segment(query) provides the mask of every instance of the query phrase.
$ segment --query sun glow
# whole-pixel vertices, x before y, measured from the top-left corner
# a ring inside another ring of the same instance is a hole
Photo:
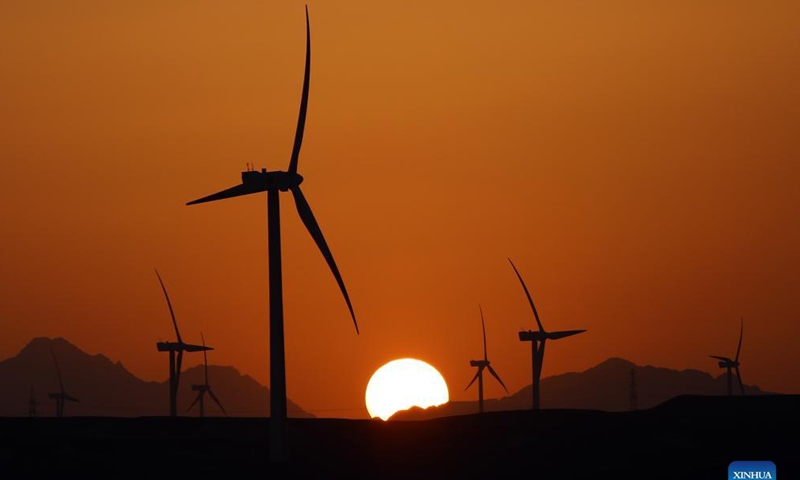
[[[417,406],[424,408],[443,404],[449,401],[449,395],[446,383],[442,376],[434,367],[420,360],[406,358],[392,361],[379,368],[372,376],[367,386],[365,397],[367,409],[372,418],[378,417],[385,420],[398,411]]]

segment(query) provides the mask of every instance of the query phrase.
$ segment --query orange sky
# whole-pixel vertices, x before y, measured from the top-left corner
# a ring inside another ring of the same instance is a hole
[[[708,354],[735,355],[739,317],[744,316],[743,381],[774,391],[800,393],[793,365],[800,363],[797,276],[800,271],[800,166],[797,127],[800,116],[800,4],[794,0],[730,1],[336,1],[311,1],[312,69],[309,115],[300,163],[304,190],[344,276],[362,329],[357,337],[337,285],[285,194],[282,204],[288,393],[303,407],[321,416],[366,417],[362,394],[372,372],[387,361],[408,355],[430,362],[444,374],[454,400],[474,399],[477,393],[462,391],[474,373],[467,362],[481,354],[479,302],[486,312],[490,359],[512,392],[530,383],[530,348],[517,340],[517,330],[533,327],[533,319],[506,256],[518,264],[548,329],[589,329],[585,335],[554,343],[547,351],[543,375],[582,370],[614,355],[640,363],[721,373]],[[0,3],[0,220],[0,358],[12,357],[32,336],[64,336],[89,353],[103,353],[144,379],[165,380],[168,362],[153,343],[172,338],[168,312],[152,268],[161,270],[187,341],[199,341],[200,330],[214,348],[210,362],[229,365],[268,383],[266,212],[264,194],[187,208],[185,202],[236,184],[247,161],[271,169],[287,168],[297,116],[304,55],[303,2],[275,2],[42,0]],[[497,397],[503,390],[489,381],[486,396]]]

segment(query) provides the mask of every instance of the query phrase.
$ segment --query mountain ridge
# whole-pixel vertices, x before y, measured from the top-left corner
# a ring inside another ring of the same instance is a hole
[[[90,355],[62,337],[35,337],[14,356],[0,362],[0,416],[28,416],[30,390],[33,386],[37,416],[53,416],[55,407],[46,394],[59,391],[58,378],[50,349],[57,357],[66,392],[80,400],[66,404],[65,416],[168,416],[168,379],[162,382],[142,380],[125,368],[121,361],[115,363],[102,353]],[[214,392],[230,416],[269,416],[269,389],[248,375],[244,375],[232,366],[209,365],[209,379]],[[198,393],[191,390],[192,384],[203,384],[203,365],[198,365],[181,371],[178,412],[182,416],[197,416],[197,407],[187,413],[187,409]],[[290,399],[288,405],[290,417],[314,418]],[[210,398],[206,397],[205,415],[218,416],[223,414]]]
[[[727,390],[727,379],[725,373],[715,377],[708,373],[693,369],[678,370],[650,365],[639,365],[619,357],[611,357],[581,372],[570,372],[543,378],[540,383],[542,409],[579,409],[615,412],[631,410],[630,371],[634,370],[636,380],[637,410],[652,408],[680,395],[725,395]],[[395,413],[389,420],[424,420],[443,417],[478,413],[478,401],[470,401],[456,401],[425,409],[417,407]],[[497,399],[484,399],[484,407],[486,411],[526,410],[531,408],[532,386],[528,385],[510,395]],[[745,385],[746,395],[756,395],[769,394],[756,386]]]

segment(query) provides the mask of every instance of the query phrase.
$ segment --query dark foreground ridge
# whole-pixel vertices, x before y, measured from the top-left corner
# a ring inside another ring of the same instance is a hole
[[[580,410],[505,411],[413,422],[384,422],[376,420],[289,419],[289,463],[278,466],[268,464],[268,419],[238,418],[0,418],[0,464],[2,471],[28,474],[57,473],[67,478],[157,478],[170,474],[203,478],[220,478],[310,476],[317,478],[476,478],[519,477],[553,479],[557,478],[716,479],[727,478],[727,466],[733,460],[769,460],[776,463],[780,479],[800,478],[797,432],[800,427],[800,395],[766,395],[754,397],[681,396],[650,410],[631,412],[607,412]]]

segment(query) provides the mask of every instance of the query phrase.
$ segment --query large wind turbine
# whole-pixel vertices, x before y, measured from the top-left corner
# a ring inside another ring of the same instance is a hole
[[[213,350],[213,348],[189,344],[183,342],[179,331],[171,302],[164,284],[157,270],[155,271],[165,296],[172,320],[177,338],[177,342],[157,342],[157,350],[160,352],[169,352],[169,374],[170,396],[170,416],[173,417],[177,416],[177,395],[183,355],[184,351],[191,352]],[[177,363],[176,360],[176,352],[177,354]]]
[[[508,390],[499,376],[491,366],[488,358],[486,340],[485,324],[482,309],[479,307],[481,315],[483,334],[484,360],[470,360],[470,365],[478,368],[476,374],[465,390],[469,389],[476,379],[478,380],[479,396],[479,412],[484,413],[483,377],[483,373],[484,369],[488,369],[490,374],[501,384],[508,394]]]
[[[293,148],[288,171],[268,171],[264,168],[260,171],[249,170],[241,173],[242,183],[223,191],[186,203],[190,205],[267,191],[267,204],[269,280],[270,334],[270,406],[271,410],[270,429],[271,442],[270,455],[273,462],[282,461],[286,458],[285,445],[285,425],[287,414],[282,289],[280,222],[280,192],[291,191],[300,217],[325,259],[334,276],[343,295],[358,334],[358,327],[353,308],[342,278],[329,248],[309,205],[300,188],[303,178],[297,171],[307,111],[310,74],[310,27],[307,6],[306,9],[306,52],[304,80],[299,114]]]
[[[64,406],[66,401],[79,402],[78,399],[66,393],[59,367],[56,357],[51,346],[51,352],[55,365],[58,377],[60,390],[59,392],[51,393],[48,394],[48,398],[56,400],[56,417],[63,417],[64,411]]]
[[[520,341],[527,341],[531,342],[532,354],[532,409],[540,409],[540,391],[539,387],[546,342],[548,340],[556,340],[579,334],[587,330],[577,330],[548,332],[544,329],[533,301],[529,292],[520,274],[509,257],[510,263],[521,283],[531,307],[539,329],[538,331],[527,330],[518,332]]]
[[[212,399],[227,417],[227,413],[222,405],[213,392],[209,383],[208,376],[208,370],[207,355],[206,351],[203,351],[204,359],[204,383],[200,385],[192,385],[192,390],[199,392],[193,403],[187,408],[187,413],[196,404],[199,402],[199,413],[200,417],[204,417],[204,396],[207,392]],[[201,332],[202,345],[205,346],[204,338]]]
[[[718,364],[720,368],[723,368],[727,369],[727,392],[728,396],[733,396],[732,377],[732,369],[735,369],[736,374],[740,388],[741,394],[743,397],[745,393],[739,367],[740,366],[739,357],[741,349],[743,333],[743,319],[741,319],[740,336],[735,359],[731,360],[730,358],[719,356],[709,356],[718,360],[719,360]]]

